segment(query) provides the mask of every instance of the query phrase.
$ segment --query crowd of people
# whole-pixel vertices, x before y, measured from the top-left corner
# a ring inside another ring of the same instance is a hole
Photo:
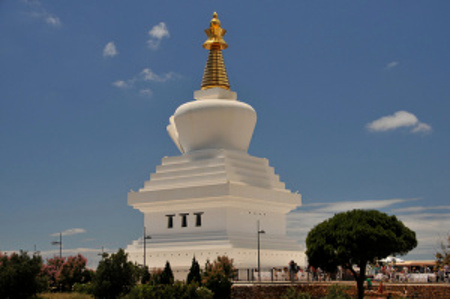
[[[450,268],[448,264],[443,267],[437,267],[431,264],[427,266],[406,266],[390,264],[382,264],[371,267],[369,267],[367,275],[371,280],[389,282],[434,282],[439,283],[443,282],[450,283]],[[284,269],[274,269],[275,276],[275,280],[288,280],[293,282],[302,280],[311,281],[349,280],[353,280],[352,274],[348,271],[340,269],[337,273],[328,273],[319,268],[317,268],[310,266],[303,268],[299,266],[293,259]],[[276,273],[281,273],[280,278]]]
[[[387,264],[389,265],[378,266],[380,267],[374,266],[372,272],[373,270],[374,279],[380,281],[403,282],[438,282],[436,283],[445,282],[449,282],[450,272],[450,268],[447,264],[443,267],[437,267],[432,265],[414,266],[403,266],[393,265]]]

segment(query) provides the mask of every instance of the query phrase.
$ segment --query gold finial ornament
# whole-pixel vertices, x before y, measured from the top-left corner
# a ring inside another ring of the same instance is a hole
[[[201,88],[201,90],[218,87],[229,90],[230,86],[222,54],[222,50],[226,49],[228,46],[223,37],[226,33],[225,29],[221,28],[221,24],[216,12],[214,12],[213,17],[210,23],[210,28],[205,30],[208,39],[203,43],[203,47],[209,51],[208,57],[204,72]]]

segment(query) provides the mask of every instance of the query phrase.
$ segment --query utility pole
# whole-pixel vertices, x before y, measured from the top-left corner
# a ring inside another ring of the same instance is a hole
[[[151,236],[147,235],[146,232],[146,228],[144,225],[144,254],[143,258],[144,270],[146,266],[146,240],[151,239]]]
[[[53,245],[59,245],[59,254],[61,260],[62,258],[62,243],[63,245],[62,240],[62,232],[60,232],[60,240],[58,241],[54,241],[50,243]]]
[[[258,267],[258,279],[259,283],[261,280],[261,276],[260,261],[260,236],[261,234],[265,234],[265,232],[264,230],[260,230],[260,222],[258,219],[257,224],[257,249]]]

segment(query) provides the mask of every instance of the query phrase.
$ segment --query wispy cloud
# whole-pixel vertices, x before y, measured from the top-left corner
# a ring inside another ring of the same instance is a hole
[[[119,80],[112,83],[112,84],[117,87],[120,88],[126,88],[130,87],[129,84],[126,84],[128,83],[122,80]]]
[[[320,212],[335,213],[342,212],[354,209],[381,209],[389,207],[396,204],[401,203],[412,201],[418,199],[403,199],[399,198],[397,199],[371,200],[359,201],[346,201],[330,203],[321,208],[319,208],[315,211]]]
[[[434,210],[437,211],[450,210],[450,206],[411,206],[413,207],[400,208],[391,210],[394,212],[401,213],[417,212],[430,211]]]
[[[111,41],[112,42],[108,42],[104,48],[103,52],[103,56],[106,57],[113,57],[117,55],[118,55],[118,51],[117,51],[115,43]]]
[[[157,74],[149,68],[144,68],[142,71],[130,79],[126,80],[119,80],[111,83],[116,87],[123,89],[130,88],[139,88],[139,94],[145,96],[150,97],[153,95],[153,91],[147,86],[150,83],[163,83],[176,78],[180,76],[173,72],[161,74]]]
[[[147,88],[148,89],[143,89],[139,91],[140,95],[148,97],[151,97],[153,95],[153,91],[152,90]]]
[[[409,112],[405,111],[397,111],[392,115],[384,116],[367,124],[366,127],[369,131],[376,132],[383,132],[393,130],[404,127],[410,127],[412,133],[428,133],[432,131],[432,127],[426,123],[420,122],[418,118],[413,114]]]
[[[301,245],[305,246],[306,236],[313,227],[325,220],[332,217],[337,213],[357,208],[362,209],[375,209],[380,210],[390,215],[395,214],[406,226],[415,231],[419,246],[407,255],[406,259],[433,259],[437,247],[436,245],[442,236],[446,236],[449,232],[450,222],[450,213],[444,213],[449,210],[450,206],[395,208],[396,205],[406,204],[410,202],[420,201],[420,199],[408,198],[397,198],[395,199],[353,201],[326,203],[320,203],[302,206],[287,215],[287,232],[289,236],[297,240]],[[439,213],[424,213],[424,211],[431,211],[439,209]]]
[[[169,30],[164,22],[160,22],[159,24],[154,26],[148,33],[150,35],[150,39],[146,42],[151,49],[155,50],[159,48],[161,41],[164,38],[169,38],[170,36]]]
[[[416,133],[427,133],[432,131],[432,127],[429,125],[425,123],[419,122],[412,130],[411,132]]]
[[[86,230],[82,228],[72,228],[70,229],[64,230],[64,231],[51,234],[51,236],[55,237],[60,235],[61,232],[62,236],[74,235],[77,234],[86,233]]]
[[[169,72],[165,74],[159,75],[158,75],[155,73],[149,68],[144,68],[138,76],[138,80],[142,78],[143,81],[165,82],[174,78],[175,74],[173,72]]]
[[[41,2],[36,0],[34,1],[25,0],[24,3],[27,4],[31,11],[29,14],[33,17],[40,20],[44,21],[47,24],[53,27],[60,27],[62,24],[60,18],[53,14],[47,11],[43,6]]]
[[[389,63],[388,63],[385,68],[388,70],[393,68],[399,65],[399,62],[397,61],[393,61]]]

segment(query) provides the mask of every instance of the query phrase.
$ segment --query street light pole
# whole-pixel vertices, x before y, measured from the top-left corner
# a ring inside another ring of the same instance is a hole
[[[146,233],[146,228],[144,225],[144,254],[143,258],[144,264],[143,262],[144,266],[144,270],[146,266],[146,241],[147,239],[151,239],[151,236],[148,236]]]
[[[265,232],[264,230],[260,230],[260,222],[258,219],[257,224],[257,246],[258,270],[258,279],[259,283],[261,280],[261,276],[260,261],[260,236],[261,234],[265,234]]]
[[[60,259],[62,259],[62,243],[63,245],[62,240],[62,232],[60,232],[60,240],[58,241],[54,241],[50,243],[53,245],[59,245],[60,248],[59,249],[60,254],[58,255],[60,255]]]

